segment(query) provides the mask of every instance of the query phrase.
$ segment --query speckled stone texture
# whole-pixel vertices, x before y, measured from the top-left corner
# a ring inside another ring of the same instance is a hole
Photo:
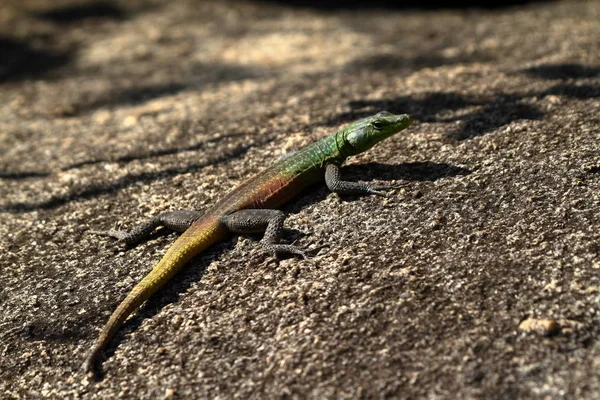
[[[376,398],[595,399],[600,390],[600,1],[546,2],[492,9],[376,8],[326,9],[286,5],[281,2],[137,1],[106,2],[2,0],[0,8],[0,398],[182,398],[245,399],[282,398],[339,399]],[[88,233],[91,229],[125,228],[166,210],[205,209],[228,190],[285,154],[336,130],[350,121],[383,110],[414,115],[414,126],[351,161],[343,171],[346,179],[403,185],[388,197],[339,197],[318,186],[284,208],[288,215],[286,241],[314,251],[311,259],[278,259],[262,254],[257,237],[233,237],[198,257],[128,321],[107,352],[101,381],[95,382],[78,372],[84,356],[114,307],[160,258],[175,236],[159,234],[150,242],[128,249]]]

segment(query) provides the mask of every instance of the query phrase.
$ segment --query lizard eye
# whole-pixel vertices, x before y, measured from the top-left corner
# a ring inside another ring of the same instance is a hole
[[[373,128],[377,130],[381,130],[384,129],[385,125],[386,124],[382,121],[376,121],[372,123]]]

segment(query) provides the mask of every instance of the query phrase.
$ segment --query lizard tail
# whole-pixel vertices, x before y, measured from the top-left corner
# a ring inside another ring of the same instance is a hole
[[[142,286],[142,281],[131,291],[112,314],[103,329],[94,346],[84,362],[82,368],[85,373],[92,372],[104,349],[129,316],[147,299],[156,291],[151,288],[146,286]]]
[[[105,325],[82,367],[84,373],[93,372],[96,364],[105,348],[130,315],[145,301],[168,282],[190,259],[220,239],[226,232],[217,219],[207,220],[197,221],[181,236],[175,242],[155,267],[132,290],[114,311]]]

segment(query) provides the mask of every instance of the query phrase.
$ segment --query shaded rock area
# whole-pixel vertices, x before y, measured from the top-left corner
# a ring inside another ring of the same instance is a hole
[[[594,399],[600,390],[600,1],[544,2],[489,9],[418,7],[312,7],[309,2],[145,1],[4,1],[0,12],[0,398],[302,398],[325,399],[386,398],[565,398]],[[285,240],[315,251],[309,260],[262,255],[255,237],[233,237],[199,256],[130,319],[107,350],[98,382],[80,373],[81,362],[115,306],[159,259],[176,235],[159,234],[151,241],[129,249],[87,231],[129,226],[165,210],[206,209],[224,193],[285,154],[331,133],[350,121],[383,110],[414,115],[413,127],[348,162],[345,178],[401,185],[387,197],[338,197],[319,185],[283,208],[289,215]]]

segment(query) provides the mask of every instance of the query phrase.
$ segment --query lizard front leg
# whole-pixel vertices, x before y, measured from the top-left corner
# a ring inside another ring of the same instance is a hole
[[[241,210],[225,216],[221,218],[222,223],[232,232],[237,233],[252,233],[264,231],[264,235],[261,243],[266,252],[278,254],[283,253],[295,254],[307,259],[305,252],[292,245],[277,243],[280,239],[283,228],[283,223],[285,219],[285,215],[281,210],[265,209],[248,209],[246,210]]]
[[[325,181],[328,188],[333,192],[341,194],[373,194],[381,196],[386,196],[386,193],[380,190],[388,190],[397,188],[396,186],[390,185],[371,185],[359,182],[345,181],[341,179],[341,174],[339,166],[332,164],[327,164],[325,172]]]
[[[130,245],[139,243],[148,239],[154,230],[159,227],[163,227],[178,232],[183,232],[195,221],[201,217],[202,213],[198,211],[188,210],[177,210],[179,211],[165,212],[157,215],[129,230],[117,230],[113,229],[106,231],[90,231],[90,233],[111,237]]]

